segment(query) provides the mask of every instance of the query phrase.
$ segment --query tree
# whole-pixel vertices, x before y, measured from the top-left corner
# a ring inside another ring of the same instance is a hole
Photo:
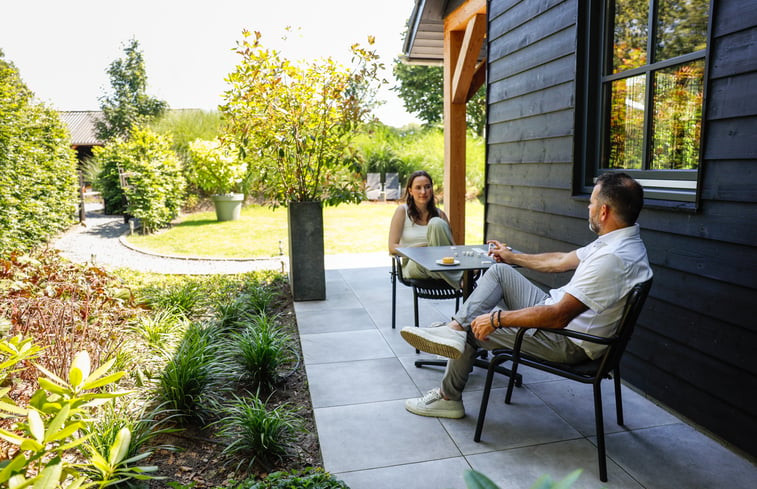
[[[399,84],[391,89],[397,92],[402,100],[407,111],[414,114],[428,125],[434,125],[443,121],[443,67],[439,66],[411,65],[395,59],[393,73]],[[482,136],[486,122],[486,91],[483,85],[467,104],[466,118],[469,128],[477,135]]]
[[[146,95],[147,76],[143,56],[137,40],[133,39],[124,47],[125,57],[112,62],[107,71],[110,77],[113,93],[99,98],[104,119],[96,122],[96,134],[102,140],[108,140],[118,137],[127,138],[132,128],[148,122],[162,115],[168,107],[166,102]]]
[[[368,116],[375,100],[375,94],[381,81],[377,74],[382,67],[375,52],[367,50],[356,44],[352,46],[353,66],[347,69],[330,58],[304,63],[294,62],[284,57],[279,51],[263,47],[258,31],[254,35],[245,30],[236,50],[242,59],[227,79],[229,87],[224,94],[225,102],[219,109],[227,121],[227,142],[235,145],[249,162],[251,186],[272,206],[286,205],[290,202],[321,201],[326,205],[359,201],[362,195],[359,185],[359,167],[356,160],[347,154],[351,139]]]

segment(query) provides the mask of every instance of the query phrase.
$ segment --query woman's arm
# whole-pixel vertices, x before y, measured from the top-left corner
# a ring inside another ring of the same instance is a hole
[[[391,254],[396,254],[396,249],[399,245],[400,240],[403,232],[405,217],[407,211],[406,206],[403,204],[397,207],[391,221],[388,242],[388,249]]]

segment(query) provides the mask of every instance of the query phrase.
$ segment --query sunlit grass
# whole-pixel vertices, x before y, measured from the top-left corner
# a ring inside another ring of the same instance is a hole
[[[135,235],[128,237],[128,242],[136,247],[166,254],[188,256],[207,256],[233,258],[268,257],[288,252],[287,210],[283,208],[273,210],[267,207],[253,205],[243,208],[239,221],[217,222],[213,211],[184,216],[181,223],[161,233],[147,236]],[[388,232],[391,219],[397,204],[392,202],[364,203],[358,204],[347,204],[324,208],[324,237],[326,254],[383,252],[387,250]],[[471,244],[481,243],[483,239],[483,206],[478,200],[466,202],[466,243]]]

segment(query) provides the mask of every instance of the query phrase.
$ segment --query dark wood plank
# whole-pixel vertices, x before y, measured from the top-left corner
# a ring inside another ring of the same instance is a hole
[[[490,101],[494,103],[561,84],[572,83],[575,77],[575,57],[572,53],[535,67],[527,71],[511,75],[509,68],[505,72],[497,68],[507,68],[507,63],[490,63],[488,76],[490,81],[488,89]]]
[[[705,147],[704,156],[706,160],[727,159],[757,159],[757,116],[708,121],[705,133]]]
[[[493,144],[529,140],[561,137],[573,134],[575,115],[573,108],[534,116],[527,118],[493,124],[489,128],[488,140]]]
[[[714,17],[713,36],[720,37],[753,27],[757,24],[757,1],[753,0],[718,0],[716,3],[716,11]]]
[[[655,264],[663,265],[667,268],[713,280],[721,281],[757,290],[757,254],[753,246],[747,245],[718,242],[693,236],[673,235],[667,232],[644,229],[643,238],[646,245],[650,261]]]
[[[701,193],[702,199],[734,202],[757,203],[757,165],[754,161],[744,160],[711,160],[705,162],[706,170]]]
[[[711,86],[708,97],[707,118],[710,121],[717,119],[752,116],[757,113],[757,99],[754,95],[754,89],[757,85],[757,72],[752,72],[735,76],[713,80]]]
[[[523,2],[509,11],[506,16],[500,16],[491,20],[489,27],[489,38],[492,43],[497,45],[497,55],[489,58],[504,56],[524,48],[550,36],[557,32],[575,25],[576,21],[576,1],[552,0],[538,2]]]
[[[536,163],[512,164],[497,164],[489,165],[487,178],[489,182],[517,186],[560,189],[569,191],[573,168],[571,163],[566,162],[564,163],[540,164]]]
[[[507,98],[489,106],[488,118],[489,124],[511,121],[531,116],[574,108],[575,83],[567,82],[541,90],[528,93],[522,96]]]
[[[552,162],[573,162],[573,138],[569,136],[526,141],[514,141],[509,143],[489,144],[488,149],[487,161],[490,163],[503,163]]]
[[[643,321],[649,329],[669,340],[701,353],[705,356],[717,356],[723,362],[735,369],[742,369],[757,376],[757,359],[752,346],[757,343],[757,327],[749,329],[723,322],[720,318],[704,316],[696,313],[684,305],[673,304],[659,300],[652,296],[645,302]]]
[[[622,378],[669,408],[683,414],[689,419],[732,443],[748,453],[757,454],[757,425],[755,417],[746,413],[738,407],[723,402],[707,393],[706,388],[699,383],[693,384],[682,382],[648,362],[636,359],[627,353],[623,359]],[[626,416],[632,416],[631,412]]]
[[[711,48],[710,77],[714,79],[750,72],[757,70],[757,25],[750,28],[730,35],[723,38],[717,38],[713,40]]]
[[[496,42],[489,42],[489,53],[490,71],[504,78],[523,72],[567,55],[575,53],[576,39],[576,29],[572,27],[555,33],[548,37],[506,56],[506,62],[502,61],[505,55]]]

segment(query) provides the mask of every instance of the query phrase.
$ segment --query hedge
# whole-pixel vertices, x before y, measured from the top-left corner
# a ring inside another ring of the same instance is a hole
[[[5,59],[0,50],[0,257],[14,250],[27,250],[43,244],[74,221],[78,199],[77,190],[78,180],[75,153],[70,147],[68,131],[56,111],[34,101],[32,92],[26,87],[14,65]]]

